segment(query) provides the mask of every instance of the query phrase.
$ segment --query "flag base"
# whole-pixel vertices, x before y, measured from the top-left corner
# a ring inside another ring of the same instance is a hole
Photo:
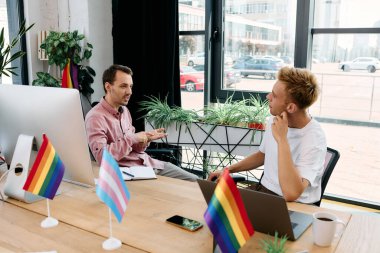
[[[59,222],[58,221],[58,220],[52,217],[48,217],[44,219],[41,223],[41,227],[44,228],[49,228],[57,226]]]
[[[103,249],[106,250],[113,250],[117,249],[121,247],[121,241],[113,237],[110,237],[110,238],[104,241],[102,245]]]

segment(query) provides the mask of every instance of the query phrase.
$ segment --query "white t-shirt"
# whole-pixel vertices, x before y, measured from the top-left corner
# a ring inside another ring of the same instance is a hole
[[[325,135],[320,125],[316,120],[312,119],[304,128],[300,129],[292,128],[288,128],[287,136],[293,162],[302,177],[308,180],[310,184],[296,201],[304,203],[314,203],[320,199],[321,191],[321,181],[324,169],[324,164],[327,148]],[[259,150],[265,154],[264,167],[264,175],[261,181],[262,185],[274,192],[282,196],[283,196],[278,177],[278,146],[273,136],[271,127],[273,120],[273,116],[268,120],[265,133],[261,144]]]

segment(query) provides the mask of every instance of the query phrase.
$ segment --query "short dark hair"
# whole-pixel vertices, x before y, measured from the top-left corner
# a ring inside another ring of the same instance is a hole
[[[133,74],[132,70],[129,67],[121,65],[115,64],[113,66],[112,64],[109,68],[104,71],[103,76],[102,78],[104,91],[106,92],[105,86],[106,82],[108,82],[112,84],[114,82],[116,74],[117,71],[121,71],[127,74],[132,76]]]

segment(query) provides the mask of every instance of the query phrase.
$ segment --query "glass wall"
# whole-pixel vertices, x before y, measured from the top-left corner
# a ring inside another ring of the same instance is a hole
[[[204,73],[205,67],[205,4],[204,0],[200,1],[184,0],[179,0],[179,27],[180,35],[179,39],[180,67],[180,82],[182,107],[188,109],[193,109],[198,110],[203,108],[204,104],[204,92],[205,77]]]
[[[286,65],[292,66],[296,60],[296,66],[305,67],[309,63],[313,72],[317,75],[322,91],[320,98],[310,109],[311,115],[320,121],[326,133],[329,146],[340,151],[341,157],[331,177],[326,190],[327,194],[340,196],[345,199],[356,199],[380,203],[380,186],[377,182],[380,177],[380,104],[380,17],[378,13],[380,2],[368,0],[245,0],[225,0],[222,7],[218,6],[219,2],[209,5],[212,15],[204,12],[204,2],[194,1],[179,1],[180,7],[184,5],[192,7],[191,12],[214,18],[220,37],[214,38],[215,28],[211,26],[211,31],[205,31],[196,38],[189,33],[181,35],[182,40],[193,42],[183,42],[181,49],[181,65],[199,68],[205,58],[210,57],[209,83],[204,85],[211,85],[211,100],[225,97],[225,92],[234,91],[235,96],[238,92],[264,94],[271,90],[279,68]],[[184,107],[193,108],[203,104],[201,92],[191,92],[183,90],[182,97]],[[180,24],[181,29],[197,30],[200,26]],[[304,29],[308,16],[314,16],[311,26]],[[187,20],[200,23],[199,19],[186,16]],[[209,39],[207,44],[201,45],[201,40]],[[189,56],[201,61],[190,62]],[[305,16],[304,9],[312,11]],[[296,17],[301,21],[296,24]],[[181,9],[187,13],[191,10]],[[204,47],[209,44],[210,50]],[[219,75],[219,66],[222,71]],[[186,46],[190,44],[195,47]]]
[[[380,27],[380,17],[377,10],[380,4],[374,1],[333,0],[329,1],[315,0],[314,31],[311,50],[312,54],[311,70],[317,74],[322,90],[321,99],[309,110],[313,115],[320,118],[327,136],[328,145],[337,149],[341,152],[341,157],[332,175],[326,190],[327,194],[341,195],[345,198],[355,198],[367,201],[372,201],[380,203],[380,197],[377,193],[380,189],[378,182],[380,175],[380,119],[380,31],[372,28]]]
[[[9,43],[9,33],[8,20],[7,1],[5,0],[0,0],[0,29],[4,28],[4,39],[5,45],[8,45]],[[1,83],[7,84],[11,84],[12,82],[12,77],[9,77],[5,75],[2,75],[0,84]]]
[[[4,28],[4,46],[7,46],[12,39],[15,38],[19,30],[20,21],[21,17],[20,18],[23,2],[22,0],[0,0],[0,30]],[[24,58],[19,58],[11,62],[7,67],[14,67],[16,68],[11,70],[18,75],[10,75],[9,77],[3,74],[1,78],[2,79],[0,83],[7,84],[20,84],[27,83],[26,64],[26,56],[22,57]],[[16,52],[20,50],[22,47],[19,42],[11,51],[12,56]]]
[[[270,92],[278,69],[286,65],[293,65],[295,37],[296,0],[276,0],[266,1],[248,0],[244,1],[238,0],[226,0],[225,4],[224,19],[224,76],[236,76],[240,74],[241,78],[236,78],[232,81],[228,82],[224,81],[221,89],[235,90]]]

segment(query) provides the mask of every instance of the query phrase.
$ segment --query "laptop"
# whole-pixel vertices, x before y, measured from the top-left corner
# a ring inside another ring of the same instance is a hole
[[[277,231],[280,237],[286,235],[288,239],[294,241],[299,238],[302,234],[311,224],[313,220],[311,215],[294,211],[289,211],[287,208],[286,202],[282,197],[265,193],[247,189],[239,189],[239,190],[249,218],[255,230],[262,233],[273,235]],[[217,183],[199,179],[197,181],[204,197],[207,203],[210,201]]]

